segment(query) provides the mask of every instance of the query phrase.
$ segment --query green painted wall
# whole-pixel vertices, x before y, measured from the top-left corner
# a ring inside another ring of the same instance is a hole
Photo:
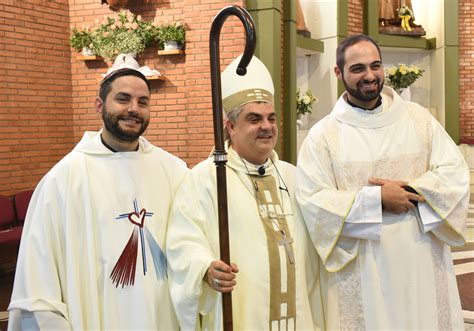
[[[281,41],[282,37],[281,28],[282,15],[281,0],[263,0],[255,1],[246,1],[246,8],[254,19],[256,25],[257,39],[257,44],[255,54],[267,67],[271,74],[273,79],[275,90],[275,110],[279,119],[282,119],[282,106],[279,100],[281,100],[282,70],[280,51],[282,46]],[[282,139],[279,139],[276,148],[275,148],[280,157],[283,155],[282,140],[286,140],[286,136]]]
[[[459,8],[458,4],[458,0],[445,0],[444,6],[445,16],[444,14],[445,24],[445,46],[444,50],[445,64],[444,71],[445,69],[445,126],[446,130],[454,141],[454,142],[458,144],[460,139],[459,108],[459,54],[458,23],[458,12]],[[445,23],[449,21],[449,25]]]
[[[458,144],[460,135],[459,130],[459,64],[458,19],[458,0],[444,0],[444,29],[445,37],[444,54],[445,62],[444,66],[445,78],[445,126],[446,130],[453,140]],[[365,4],[366,6],[366,32],[378,42],[379,46],[428,49],[436,49],[436,38],[427,39],[425,38],[414,38],[402,36],[395,36],[379,34],[378,29],[378,1],[366,0]]]
[[[296,111],[296,68],[296,49],[297,45],[296,24],[296,6],[295,1],[288,0],[284,0],[283,33],[284,42],[283,63],[283,84],[284,88],[283,93],[283,117],[284,121],[283,126],[283,134],[284,138],[283,149],[283,159],[288,162],[296,164],[297,154],[296,148],[297,144]]]
[[[273,77],[275,88],[275,100],[284,100],[280,102],[276,102],[275,107],[278,117],[282,122],[280,127],[281,133],[276,149],[282,159],[292,163],[296,163],[296,106],[294,101],[296,97],[296,45],[297,41],[296,28],[296,5],[294,0],[265,0],[253,1],[247,0],[246,7],[255,21],[257,30],[257,42],[256,55],[265,63]],[[446,128],[448,132],[455,141],[459,142],[459,108],[458,33],[458,0],[445,1],[445,22],[452,22],[445,26],[446,39],[445,62],[446,82],[445,86],[446,102]],[[436,39],[430,39],[382,35],[378,34],[378,2],[373,0],[365,0],[365,11],[364,32],[372,36],[381,46],[432,49],[436,48]],[[337,38],[338,43],[348,36],[348,0],[337,0]],[[342,82],[338,81],[338,95],[345,91]],[[283,32],[280,26],[283,21]]]
[[[338,0],[337,9],[337,45],[348,36],[348,0]],[[345,90],[344,86],[341,80],[338,79],[337,83],[338,97],[342,94]]]

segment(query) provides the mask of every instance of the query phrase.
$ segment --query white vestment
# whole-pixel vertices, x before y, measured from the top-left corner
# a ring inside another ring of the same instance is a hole
[[[36,188],[29,206],[22,237],[10,310],[9,330],[41,328],[87,330],[137,329],[144,330],[178,330],[178,323],[169,295],[166,258],[164,254],[168,218],[174,193],[187,172],[184,162],[140,137],[138,152],[112,152],[101,143],[100,133],[86,132],[76,147],[47,173]],[[127,267],[121,279],[112,277],[112,273],[121,257]]]
[[[237,264],[239,271],[236,275],[237,284],[232,293],[234,330],[313,330],[323,328],[318,272],[319,268],[317,254],[309,238],[294,197],[294,179],[296,167],[278,160],[274,151],[265,165],[266,169],[264,176],[259,176],[254,165],[246,163],[230,148],[226,168],[231,262]],[[217,330],[221,328],[221,295],[209,286],[203,279],[212,261],[219,259],[219,244],[216,175],[216,168],[212,159],[208,159],[195,166],[183,182],[176,196],[168,230],[167,253],[170,263],[170,284],[171,296],[176,309],[181,328],[185,330],[192,330],[199,326],[198,313],[202,314],[202,329]],[[269,230],[260,214],[282,217],[289,230],[286,234],[294,239],[291,249],[294,255],[292,276],[287,277],[286,270],[290,270],[291,262],[283,245],[277,248],[277,261],[270,264],[271,258],[268,231],[277,233],[277,228]],[[270,293],[281,297],[290,296],[290,277],[297,286],[293,286],[295,297],[293,309],[290,303],[277,306],[272,313]],[[275,194],[271,197],[269,191],[263,191],[260,179],[272,180]],[[257,191],[275,203],[262,206],[257,199]],[[277,314],[278,321],[271,321],[273,313]],[[290,317],[292,308],[296,314]],[[276,200],[282,202],[279,207]],[[271,284],[278,284],[275,289]]]
[[[469,175],[467,166],[458,148],[437,121],[422,107],[414,103],[403,101],[391,88],[383,88],[382,111],[374,114],[350,107],[342,95],[331,114],[312,127],[299,153],[296,195],[312,240],[328,272],[324,278],[328,290],[324,296],[328,329],[419,329],[432,330],[463,329],[463,323],[459,298],[449,245],[463,245],[469,195]],[[379,187],[370,187],[369,177],[407,181],[427,202],[418,204],[423,217],[415,210],[399,215],[382,211]]]

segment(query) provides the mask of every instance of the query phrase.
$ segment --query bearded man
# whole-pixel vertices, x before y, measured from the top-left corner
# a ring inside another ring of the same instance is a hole
[[[211,158],[196,165],[185,179],[176,196],[168,230],[167,254],[170,260],[170,291],[182,330],[194,330],[200,326],[205,330],[220,330],[222,325],[221,293],[232,292],[234,330],[324,330],[324,318],[321,307],[317,254],[310,241],[294,197],[294,179],[296,167],[280,160],[274,149],[278,135],[277,117],[274,108],[274,88],[271,76],[264,64],[256,56],[250,61],[245,77],[237,75],[236,70],[241,58],[237,57],[222,73],[222,91],[228,154],[227,173],[229,228],[231,265],[224,263],[219,257],[218,209],[215,165]]]
[[[420,105],[402,100],[391,88],[384,87],[384,73],[380,49],[372,39],[364,35],[355,35],[344,40],[337,49],[337,63],[335,74],[343,81],[346,91],[338,100],[332,112],[313,127],[304,142],[299,155],[296,195],[312,240],[328,273],[323,274],[322,282],[327,291],[324,297],[328,329],[391,330],[444,330],[463,329],[463,319],[451,255],[450,246],[463,245],[469,195],[469,171],[458,148],[438,122]]]
[[[153,330],[178,330],[177,320],[170,300],[167,275],[167,260],[164,253],[169,210],[174,193],[187,171],[184,162],[152,144],[141,136],[150,122],[150,86],[145,77],[137,70],[126,68],[111,72],[102,82],[94,107],[102,115],[103,129],[98,132],[86,132],[77,146],[47,173],[36,188],[29,206],[22,237],[10,309],[9,330],[37,329],[76,330],[148,329]]]

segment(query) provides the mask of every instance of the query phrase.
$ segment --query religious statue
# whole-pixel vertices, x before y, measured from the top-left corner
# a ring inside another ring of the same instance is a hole
[[[426,33],[422,26],[414,23],[415,18],[411,0],[379,0],[379,32],[383,34],[401,35],[420,36],[424,36]]]
[[[296,0],[297,12],[297,18],[296,23],[297,33],[309,38],[311,37],[311,33],[307,27],[305,21],[304,14],[301,5],[300,0]]]

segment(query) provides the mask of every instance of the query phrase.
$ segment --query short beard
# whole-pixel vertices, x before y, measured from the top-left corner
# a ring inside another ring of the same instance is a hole
[[[136,118],[140,121],[141,125],[141,129],[137,132],[127,132],[121,129],[118,123],[120,116],[116,115],[109,114],[104,104],[102,111],[102,117],[104,125],[108,132],[113,136],[119,140],[128,142],[132,142],[138,140],[138,139],[148,127],[149,121],[145,121],[137,116],[129,115],[128,117]]]
[[[384,82],[380,83],[380,79],[374,79],[377,83],[378,87],[378,89],[374,92],[365,93],[360,90],[358,84],[356,89],[353,89],[348,86],[343,76],[342,79],[345,88],[348,93],[353,97],[363,102],[369,102],[378,99],[383,88],[384,84]],[[359,83],[366,83],[370,82],[365,80],[364,80]]]

